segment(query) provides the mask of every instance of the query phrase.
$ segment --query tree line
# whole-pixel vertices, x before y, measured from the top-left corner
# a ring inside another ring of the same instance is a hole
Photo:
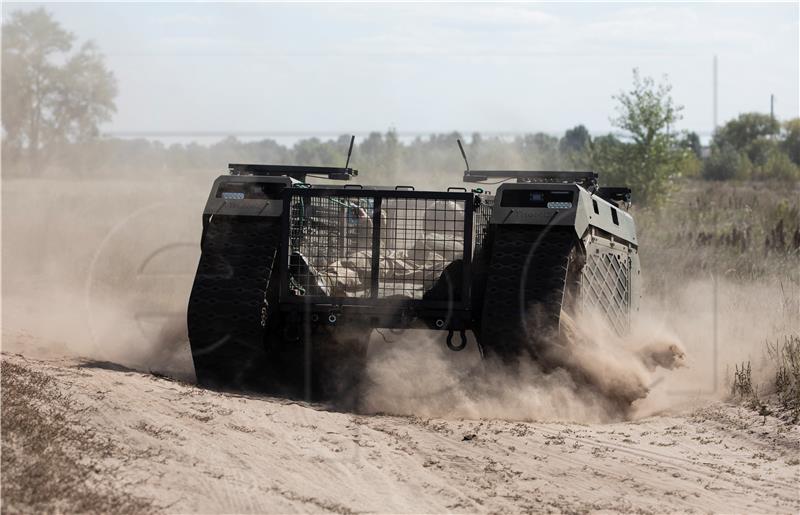
[[[592,169],[600,173],[603,184],[631,186],[638,202],[652,204],[661,202],[681,177],[713,179],[800,181],[800,118],[782,122],[762,113],[743,113],[718,129],[705,149],[696,133],[675,130],[684,109],[673,101],[668,81],[643,77],[634,69],[631,88],[614,96],[616,112],[611,121],[618,133],[594,136],[581,124],[558,136],[538,132],[507,138],[452,132],[402,142],[395,131],[375,132],[357,143],[352,163],[369,174],[366,182],[403,184],[425,175],[462,171],[464,166],[454,140],[463,139],[473,168],[573,170]],[[57,173],[91,175],[116,172],[147,173],[189,173],[200,170],[224,170],[227,162],[255,162],[333,166],[345,163],[348,135],[328,140],[308,138],[287,147],[269,139],[247,142],[230,137],[211,145],[187,144],[165,145],[158,141],[101,137],[100,125],[111,120],[116,107],[117,82],[97,47],[91,41],[76,46],[77,37],[62,28],[45,9],[13,12],[2,26],[2,83],[3,169],[5,174],[34,176],[49,168]]]

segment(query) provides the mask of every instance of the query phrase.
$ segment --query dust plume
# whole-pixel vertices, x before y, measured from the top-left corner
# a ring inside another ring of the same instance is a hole
[[[448,418],[494,418],[512,420],[607,422],[629,418],[633,412],[632,404],[646,397],[656,368],[671,369],[683,366],[684,352],[681,343],[663,333],[648,335],[648,339],[620,338],[604,325],[599,316],[586,316],[574,321],[562,313],[565,320],[562,336],[551,339],[548,349],[535,360],[524,354],[512,365],[493,359],[481,359],[473,340],[465,356],[458,356],[444,347],[442,333],[410,332],[380,351],[370,362],[368,386],[362,409],[373,412]]]
[[[210,181],[193,183],[181,178],[157,178],[150,182],[132,178],[117,177],[112,180],[81,180],[19,179],[3,181],[3,350],[41,357],[68,355],[111,362],[145,371],[157,371],[192,380],[193,374],[185,331],[185,306],[199,253],[200,217]]]
[[[716,304],[713,280],[693,280],[661,297],[646,299],[627,336],[619,337],[604,324],[600,315],[589,313],[565,322],[564,337],[553,341],[539,363],[524,359],[512,367],[480,358],[473,340],[462,354],[446,350],[441,334],[409,331],[400,337],[373,338],[367,388],[362,406],[365,411],[429,417],[561,421],[590,423],[632,419],[684,408],[709,399],[726,398],[727,370],[744,360],[764,362],[763,341],[798,330],[800,321],[790,313],[797,308],[797,291],[782,291],[776,280],[759,283],[737,283],[721,280],[717,283]],[[714,338],[714,307],[718,337]]]

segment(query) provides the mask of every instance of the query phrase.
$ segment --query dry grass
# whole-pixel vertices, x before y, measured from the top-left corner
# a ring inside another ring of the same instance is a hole
[[[755,394],[752,382],[752,371],[750,361],[735,366],[735,370],[731,388],[731,396],[739,398],[750,398]]]
[[[681,186],[660,210],[642,209],[635,212],[640,242],[640,252],[648,296],[669,298],[679,284],[715,275],[733,283],[762,283],[780,302],[782,317],[788,321],[797,316],[800,300],[796,294],[800,287],[800,183],[781,185],[752,182],[722,182],[688,181]],[[800,339],[796,336],[785,336],[783,340],[765,343],[766,365],[753,368],[749,361],[735,367],[730,383],[732,396],[761,413],[773,412],[797,423],[800,416]],[[784,329],[790,335],[796,331],[796,325],[790,324]]]
[[[698,181],[684,183],[672,196],[664,207],[658,210],[644,209],[635,211],[639,236],[643,270],[669,270],[669,274],[648,274],[648,292],[668,290],[675,277],[687,278],[717,274],[736,280],[757,280],[767,277],[779,277],[783,281],[795,284],[800,283],[800,267],[796,266],[800,258],[800,184],[778,187],[761,183],[718,183]]]
[[[763,385],[756,384],[753,379],[751,363],[748,361],[736,366],[731,384],[731,394],[733,398],[756,410],[763,415],[774,414],[787,421],[795,424],[800,423],[800,336],[790,335],[781,340],[773,342],[767,342],[765,346],[768,359],[767,369],[769,373]]]
[[[2,513],[58,512],[79,513],[138,513],[155,511],[153,507],[148,503],[111,487],[107,477],[114,471],[103,465],[103,458],[119,454],[113,442],[81,429],[80,418],[75,401],[60,389],[58,384],[49,376],[3,360],[0,366],[2,393]]]
[[[743,403],[751,409],[758,412],[760,416],[765,416],[774,414],[767,404],[763,401],[758,392],[758,386],[754,386],[752,378],[752,374],[751,363],[748,361],[736,366],[731,388],[731,393],[733,398]]]
[[[785,338],[783,342],[778,341],[767,345],[767,352],[776,369],[774,380],[775,390],[780,407],[790,415],[796,424],[800,419],[800,336],[793,335]]]

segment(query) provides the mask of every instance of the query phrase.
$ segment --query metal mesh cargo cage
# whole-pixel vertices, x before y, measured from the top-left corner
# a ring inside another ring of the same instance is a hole
[[[351,304],[389,303],[402,300],[434,306],[455,302],[466,310],[469,302],[469,274],[473,250],[473,218],[475,195],[467,192],[437,192],[378,189],[291,188],[286,190],[284,201],[285,266],[281,267],[281,300],[288,302],[313,302]],[[458,268],[458,273],[449,274],[443,287],[442,276],[447,267]],[[444,286],[446,295],[441,295]]]

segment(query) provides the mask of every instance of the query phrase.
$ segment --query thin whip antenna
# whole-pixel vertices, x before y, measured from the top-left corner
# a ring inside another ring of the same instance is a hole
[[[466,171],[470,171],[469,163],[468,162],[467,157],[460,139],[457,139],[457,143],[458,145],[463,158],[466,165]]]
[[[351,135],[351,138],[349,146],[345,168],[348,168],[354,144],[355,135]]]

